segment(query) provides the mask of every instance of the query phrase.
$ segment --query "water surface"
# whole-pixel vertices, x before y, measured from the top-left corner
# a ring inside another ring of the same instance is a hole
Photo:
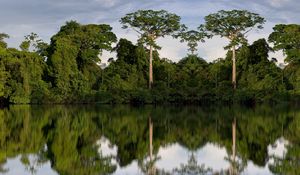
[[[125,106],[10,106],[10,108],[0,110],[0,174],[13,175],[27,175],[90,174],[139,175],[148,174],[187,174],[191,175],[200,174],[210,175],[217,174],[246,174],[253,175],[292,174],[300,174],[300,111],[296,108],[263,106],[254,108],[232,107],[215,108],[193,107],[157,107],[149,106],[137,108]]]

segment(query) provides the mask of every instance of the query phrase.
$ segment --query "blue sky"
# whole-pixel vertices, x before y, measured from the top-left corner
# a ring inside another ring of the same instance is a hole
[[[119,19],[128,13],[133,12],[139,9],[151,9],[158,10],[163,9],[176,14],[182,17],[182,22],[192,29],[204,22],[203,17],[222,9],[226,10],[239,9],[248,10],[259,14],[267,20],[263,30],[257,31],[255,30],[250,33],[248,37],[250,43],[260,38],[267,38],[272,31],[272,27],[278,23],[296,23],[300,24],[300,0],[202,0],[108,0],[1,0],[0,5],[0,32],[8,33],[11,37],[8,41],[9,46],[13,47],[17,47],[26,35],[32,32],[39,34],[41,38],[48,42],[51,36],[55,34],[64,23],[69,20],[76,20],[81,23],[85,24],[90,23],[105,23],[111,25],[118,38],[126,38],[136,43],[137,34],[132,31],[122,29],[119,23]],[[219,57],[224,57],[225,53],[223,48],[228,42],[224,39],[216,37],[204,43],[199,43],[198,55],[204,58],[209,62]],[[159,39],[158,43],[163,47],[159,52],[162,57],[166,57],[176,62],[186,55],[187,49],[186,45],[169,37]],[[281,52],[270,55],[278,58],[282,61],[282,55]],[[112,54],[104,53],[103,60]]]

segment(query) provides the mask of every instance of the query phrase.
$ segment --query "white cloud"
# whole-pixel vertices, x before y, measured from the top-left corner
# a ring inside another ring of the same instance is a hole
[[[284,4],[290,2],[290,0],[269,0],[271,5],[275,7],[280,7]]]
[[[120,1],[116,0],[93,0],[98,3],[100,4],[98,5],[101,5],[105,7],[111,7],[115,5],[116,5],[116,3]]]

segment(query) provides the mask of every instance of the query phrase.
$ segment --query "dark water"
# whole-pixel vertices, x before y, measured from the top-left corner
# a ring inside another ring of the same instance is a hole
[[[29,174],[46,175],[63,174],[67,175],[86,174],[115,174],[120,175],[151,174],[188,174],[192,175],[199,174],[243,174],[256,175],[279,174],[295,175],[300,173],[300,112],[297,108],[264,106],[251,109],[238,107],[230,108],[162,107],[151,107],[135,108],[127,106],[95,106],[91,107],[83,106],[11,106],[10,108],[0,110],[0,174],[15,175],[25,175]]]

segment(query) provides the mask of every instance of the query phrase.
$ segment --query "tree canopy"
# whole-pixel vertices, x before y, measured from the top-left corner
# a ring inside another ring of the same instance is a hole
[[[274,45],[274,49],[277,50],[283,50],[283,51],[287,56],[285,60],[287,62],[299,62],[300,58],[299,56],[300,54],[300,25],[296,24],[287,24],[289,25],[283,24],[278,24],[273,28],[274,32],[271,33],[269,37],[269,42],[273,43]]]
[[[205,21],[197,30],[191,30],[180,22],[180,17],[166,11],[140,10],[122,17],[121,22],[124,28],[131,28],[141,34],[139,40],[144,41],[152,39],[153,43],[141,42],[134,43],[124,38],[117,38],[109,24],[81,24],[75,21],[67,21],[56,34],[52,36],[49,44],[45,42],[35,33],[26,35],[20,49],[7,47],[5,40],[8,36],[7,34],[0,34],[0,105],[6,104],[67,103],[120,103],[143,104],[179,103],[184,104],[211,104],[224,103],[228,104],[239,103],[250,105],[261,103],[297,102],[300,98],[300,63],[296,60],[300,57],[298,42],[299,28],[298,24],[279,24],[274,27],[274,32],[270,34],[268,41],[274,44],[274,48],[263,38],[259,38],[252,43],[242,43],[237,41],[245,41],[247,32],[255,28],[260,29],[265,20],[257,14],[242,10],[222,11],[206,16]],[[211,62],[195,54],[198,42],[202,42],[213,35],[218,35],[229,38],[232,47],[223,58],[217,58]],[[169,35],[178,38],[187,43],[192,54],[188,53],[176,63],[172,58],[162,58],[156,50],[152,50],[158,37],[164,37]],[[287,67],[279,68],[275,58],[269,58],[270,53],[277,50],[283,50],[287,57]],[[116,56],[111,57],[104,65],[103,51],[113,52]],[[235,72],[235,82],[239,82],[239,88],[233,91],[232,88],[233,72]],[[148,89],[151,72],[156,81],[152,84],[152,89]]]
[[[180,19],[181,19],[178,15],[171,13],[168,12],[164,10],[155,11],[153,10],[139,10],[135,12],[127,14],[125,17],[121,18],[120,22],[123,24],[123,29],[131,28],[135,31],[140,34],[139,42],[143,43],[144,44],[153,46],[157,47],[156,43],[155,45],[155,40],[160,37],[164,37],[168,35],[171,35],[179,30],[181,26],[180,23]]]
[[[205,38],[208,38],[212,36],[208,34],[207,34],[205,30],[204,30],[202,26],[199,29],[199,31],[195,30],[189,30],[186,28],[185,28],[181,31],[174,35],[176,38],[180,38],[180,42],[187,42],[188,49],[191,53],[193,56],[197,50],[198,42],[202,42],[203,43],[205,42]]]
[[[244,43],[246,38],[246,34],[252,30],[254,28],[262,29],[263,27],[262,25],[265,21],[265,19],[257,14],[244,10],[231,10],[227,11],[223,10],[221,10],[216,13],[211,14],[205,17],[205,22],[206,20],[205,26],[206,30],[207,30],[213,33],[211,34],[222,36],[220,37],[225,37],[230,40],[230,46],[239,44]]]

